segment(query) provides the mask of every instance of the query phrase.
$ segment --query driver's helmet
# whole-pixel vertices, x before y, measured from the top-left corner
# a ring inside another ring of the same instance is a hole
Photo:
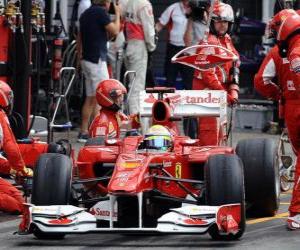
[[[144,149],[153,149],[163,151],[168,151],[171,149],[173,145],[171,133],[170,133],[169,129],[161,125],[153,125],[148,131],[145,136],[144,138],[143,145]]]
[[[13,106],[14,98],[13,92],[10,86],[5,82],[1,80],[0,81],[0,108],[2,108],[7,114],[11,114],[12,110],[13,110]]]

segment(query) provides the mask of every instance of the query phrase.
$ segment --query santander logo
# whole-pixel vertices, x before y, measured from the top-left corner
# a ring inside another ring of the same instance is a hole
[[[221,101],[220,97],[214,97],[213,98],[212,93],[209,93],[205,96],[181,96],[180,94],[174,95],[165,95],[165,98],[169,99],[170,103],[173,104],[185,104],[183,103],[190,104],[209,103],[213,103],[216,104],[221,103]],[[151,95],[147,97],[144,101],[148,103],[153,103],[157,100],[155,98],[151,93]]]
[[[211,93],[207,93],[209,94],[205,97],[201,96],[202,97],[194,97],[186,96],[186,103],[190,104],[201,103],[220,103],[221,101],[219,97],[212,97],[212,94]]]

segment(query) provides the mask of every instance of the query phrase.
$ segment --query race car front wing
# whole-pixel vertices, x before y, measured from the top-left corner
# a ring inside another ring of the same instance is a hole
[[[154,228],[148,228],[142,227],[142,223],[137,228],[121,228],[115,227],[112,221],[112,217],[108,217],[110,221],[109,226],[105,227],[99,227],[96,216],[82,208],[77,207],[70,205],[36,206],[30,204],[26,204],[26,210],[23,216],[23,219],[19,227],[19,234],[28,234],[32,233],[34,228],[37,228],[44,233],[60,233],[69,234],[95,232],[147,232],[170,233],[202,234],[206,233],[212,225],[217,225],[220,234],[236,234],[239,230],[239,225],[241,221],[241,204],[230,204],[219,206],[203,206],[189,205],[174,209],[160,217],[157,221],[157,226]]]

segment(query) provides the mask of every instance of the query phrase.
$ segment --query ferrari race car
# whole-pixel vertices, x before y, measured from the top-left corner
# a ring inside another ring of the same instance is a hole
[[[252,210],[258,215],[270,216],[275,214],[278,208],[279,196],[279,182],[275,143],[268,139],[253,139],[240,141],[235,149],[226,145],[227,112],[226,91],[177,91],[161,88],[155,88],[142,93],[140,97],[140,115],[143,117],[152,116],[152,124],[162,126],[174,131],[171,142],[167,148],[162,147],[164,140],[160,140],[160,146],[146,143],[147,135],[128,134],[122,139],[112,139],[99,137],[91,138],[79,152],[76,162],[66,155],[51,153],[41,155],[36,166],[33,179],[32,204],[28,204],[19,229],[19,234],[33,234],[38,238],[62,238],[67,234],[95,232],[146,233],[169,233],[203,234],[208,232],[213,239],[222,240],[234,240],[241,237],[245,229],[245,218],[246,210]],[[223,131],[218,144],[211,146],[199,146],[198,140],[176,133],[176,122],[183,117],[203,117],[205,116],[218,117],[220,126]]]

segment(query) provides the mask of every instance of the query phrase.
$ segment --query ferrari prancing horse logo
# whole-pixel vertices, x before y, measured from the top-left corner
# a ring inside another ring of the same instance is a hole
[[[181,168],[182,166],[180,162],[177,162],[175,165],[175,177],[177,178],[181,178]]]

